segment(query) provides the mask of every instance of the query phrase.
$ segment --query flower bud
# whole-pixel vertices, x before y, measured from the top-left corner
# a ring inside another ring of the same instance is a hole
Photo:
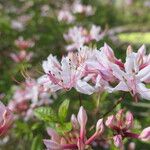
[[[121,135],[117,135],[113,137],[114,143],[115,146],[121,148],[123,145],[122,140],[122,136]]]
[[[75,129],[79,129],[79,124],[75,115],[73,114],[71,117],[71,122],[74,130]]]
[[[148,127],[144,129],[139,136],[139,140],[140,139],[143,141],[150,141],[150,127]]]
[[[96,131],[98,134],[102,134],[104,130],[103,119],[99,119],[96,125]]]
[[[108,117],[105,123],[107,127],[108,126],[110,128],[112,128],[113,127],[115,118],[114,115],[112,115]]]
[[[79,122],[81,128],[85,128],[87,121],[87,116],[86,112],[83,107],[82,105],[79,110],[77,118],[78,118],[78,122]]]
[[[132,126],[133,128],[133,118],[134,120],[132,113],[131,112],[127,112],[126,115],[126,119],[125,124],[127,129],[131,128]]]

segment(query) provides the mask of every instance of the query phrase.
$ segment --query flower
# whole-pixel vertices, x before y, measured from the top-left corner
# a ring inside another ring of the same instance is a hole
[[[17,118],[19,117],[23,117],[24,120],[28,120],[33,117],[33,110],[37,107],[45,105],[48,105],[52,103],[52,99],[50,99],[52,93],[44,90],[43,87],[42,87],[38,84],[36,80],[32,79],[25,79],[27,80],[20,85],[21,86],[16,86],[14,93],[14,94],[11,101],[9,102],[8,106],[11,111],[15,113],[15,117]]]
[[[69,132],[64,134],[65,135],[60,135],[54,130],[50,128],[49,127],[47,131],[50,136],[51,136],[51,140],[44,139],[44,144],[45,144],[47,149],[59,150],[72,149],[77,149],[82,150],[87,149],[94,140],[100,136],[101,136],[104,130],[103,119],[101,119],[97,122],[96,129],[95,133],[89,138],[87,140],[86,134],[86,130],[87,116],[86,112],[83,107],[84,106],[81,106],[78,113],[77,117],[76,119],[75,115],[72,115],[71,120],[73,129]]]
[[[150,81],[150,72],[149,74],[150,66],[149,55],[145,55],[145,46],[143,45],[138,51],[137,53],[133,52],[131,47],[128,47],[126,61],[124,65],[124,69],[121,68],[117,65],[113,63],[112,62],[111,66],[113,73],[113,75],[119,80],[119,84],[116,87],[112,88],[112,91],[119,91],[117,90],[125,91],[129,91],[133,97],[137,100],[138,95],[139,95],[143,98],[148,99],[150,99],[150,91],[145,85],[145,83],[149,83]]]
[[[106,32],[102,32],[100,27],[95,25],[92,25],[92,26],[89,32],[88,31],[87,29],[81,26],[77,27],[79,26],[75,26],[72,28],[70,28],[67,34],[64,34],[64,39],[69,43],[71,43],[66,47],[67,51],[72,51],[78,49],[84,45],[85,44],[87,44],[94,40],[98,41],[102,39],[104,37],[105,33]]]
[[[0,136],[5,134],[12,123],[13,121],[13,115],[9,108],[5,107],[1,101],[0,104]]]

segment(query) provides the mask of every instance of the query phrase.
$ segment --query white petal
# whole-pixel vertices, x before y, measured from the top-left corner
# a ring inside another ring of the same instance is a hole
[[[143,83],[139,83],[137,86],[137,90],[138,92],[141,96],[142,97],[145,99],[150,100],[150,89],[146,88],[146,87]]]
[[[77,91],[82,93],[90,95],[95,91],[93,87],[86,82],[81,80],[78,80],[75,88],[76,88]]]

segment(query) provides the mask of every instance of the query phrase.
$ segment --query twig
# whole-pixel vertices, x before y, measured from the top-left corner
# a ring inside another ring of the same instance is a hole
[[[102,118],[106,117],[109,113],[113,111],[114,108],[116,108],[116,106],[122,102],[123,98],[122,97],[120,98],[119,99],[113,107],[108,111],[104,114],[103,113]]]

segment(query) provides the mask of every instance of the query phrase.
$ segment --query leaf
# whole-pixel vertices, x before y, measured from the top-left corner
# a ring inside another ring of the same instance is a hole
[[[58,115],[61,121],[64,122],[67,116],[67,115],[69,104],[70,101],[66,99],[64,102],[63,100],[63,102],[60,106],[58,111]]]
[[[42,137],[38,135],[39,136],[34,137],[31,147],[31,150],[41,150],[42,148],[42,144],[41,140],[42,142]]]
[[[35,116],[40,119],[48,123],[49,122],[57,122],[58,120],[57,114],[54,112],[52,108],[48,107],[38,107],[40,108],[36,108],[34,111]]]
[[[58,125],[56,129],[59,134],[66,134],[64,133],[68,132],[72,130],[72,126],[71,122],[68,122],[61,124],[59,126]]]

